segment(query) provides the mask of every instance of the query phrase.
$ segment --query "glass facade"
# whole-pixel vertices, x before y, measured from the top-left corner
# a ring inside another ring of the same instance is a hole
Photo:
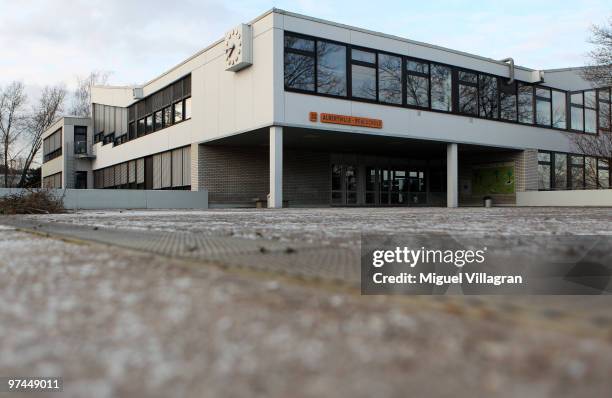
[[[586,189],[608,189],[610,185],[609,160],[608,159],[572,154],[541,151],[538,154],[538,186],[539,190],[564,190],[569,189],[573,190]]]

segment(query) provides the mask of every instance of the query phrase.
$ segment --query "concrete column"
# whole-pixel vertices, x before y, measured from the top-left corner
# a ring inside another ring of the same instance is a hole
[[[283,127],[271,126],[269,134],[269,157],[270,187],[268,201],[268,208],[282,208],[283,202],[282,188],[283,174]]]
[[[451,208],[458,207],[458,145],[455,143],[448,143],[447,146],[447,207]]]

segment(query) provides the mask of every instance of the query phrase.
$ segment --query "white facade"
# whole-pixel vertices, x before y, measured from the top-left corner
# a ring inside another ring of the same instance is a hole
[[[191,190],[207,188],[202,176],[207,173],[206,156],[199,153],[202,145],[245,142],[269,148],[269,190],[271,207],[281,207],[283,202],[283,174],[283,135],[306,131],[318,134],[345,133],[348,138],[362,135],[415,140],[422,143],[455,144],[518,151],[537,151],[572,152],[571,132],[562,130],[449,113],[436,112],[405,106],[397,106],[297,92],[286,89],[284,77],[284,36],[289,32],[438,63],[508,78],[510,71],[508,63],[366,30],[325,21],[274,9],[249,22],[251,40],[243,44],[249,47],[252,40],[250,65],[237,71],[228,71],[228,40],[219,40],[170,70],[138,87],[118,87],[96,86],[92,88],[92,103],[122,109],[112,114],[127,120],[112,122],[112,126],[129,126],[130,117],[125,109],[139,101],[133,94],[146,98],[190,74],[191,118],[117,145],[98,142],[91,145],[91,158],[74,160],[70,145],[72,125],[88,125],[88,140],[102,132],[96,130],[97,122],[67,118],[50,128],[47,135],[62,127],[65,150],[62,156],[43,163],[43,177],[59,172],[63,173],[63,186],[69,186],[73,170],[86,170],[90,172],[178,148],[191,147]],[[590,89],[590,84],[581,78],[577,69],[542,71],[516,66],[513,73],[518,81],[569,91]],[[382,121],[382,128],[371,128],[325,123],[311,120],[311,112],[370,118]],[[253,143],[254,133],[265,131],[265,143]],[[457,183],[452,184],[456,192],[448,192],[449,206],[457,200]],[[451,153],[447,159],[457,160],[457,145]],[[93,176],[88,176],[88,187],[94,187]],[[125,131],[114,131],[116,137],[129,132]],[[457,164],[448,166],[457,173]],[[341,146],[332,150],[342,152]]]

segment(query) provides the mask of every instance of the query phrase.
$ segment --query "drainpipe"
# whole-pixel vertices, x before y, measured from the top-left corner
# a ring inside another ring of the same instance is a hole
[[[509,63],[509,77],[508,84],[512,84],[514,82],[515,78],[515,67],[513,58],[509,57],[510,58],[505,58],[501,60],[500,61],[500,62]]]

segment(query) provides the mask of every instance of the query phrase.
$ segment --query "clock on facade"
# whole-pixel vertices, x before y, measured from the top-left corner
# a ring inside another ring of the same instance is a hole
[[[252,40],[251,27],[246,24],[242,24],[226,33],[224,41],[225,55],[226,70],[236,72],[252,64]]]

